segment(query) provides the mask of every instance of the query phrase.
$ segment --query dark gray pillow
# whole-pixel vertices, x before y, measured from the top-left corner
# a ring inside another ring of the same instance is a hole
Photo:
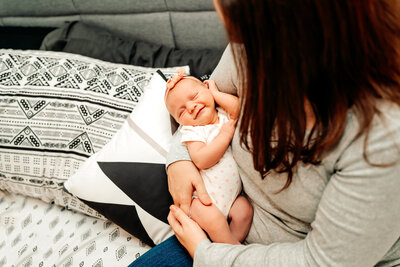
[[[116,63],[130,64],[140,66],[156,68],[160,68],[184,65],[189,65],[192,75],[201,79],[206,79],[212,72],[218,63],[224,50],[214,49],[177,49],[138,40],[125,40],[116,36],[104,29],[81,22],[72,22],[64,26],[49,33],[42,42],[41,49],[46,50],[69,52]]]
[[[25,49],[38,50],[44,38],[47,34],[56,29],[53,27],[20,27],[9,26],[5,27],[0,27],[0,48],[17,49]]]

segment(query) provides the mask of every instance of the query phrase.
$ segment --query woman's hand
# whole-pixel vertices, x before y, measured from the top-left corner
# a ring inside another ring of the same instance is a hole
[[[199,199],[203,204],[207,206],[212,204],[211,200],[207,192],[203,181],[198,170],[194,164],[190,161],[183,160],[175,162],[169,165],[167,170],[168,178],[168,183],[169,191],[173,199],[175,205],[181,209],[182,209],[184,213],[189,214],[189,208],[191,204],[193,192],[196,191]]]
[[[170,208],[170,212],[167,218],[169,223],[174,231],[176,236],[180,243],[184,246],[191,256],[194,259],[194,254],[196,249],[198,245],[203,239],[207,239],[207,236],[197,223],[191,219],[179,208],[173,205]]]

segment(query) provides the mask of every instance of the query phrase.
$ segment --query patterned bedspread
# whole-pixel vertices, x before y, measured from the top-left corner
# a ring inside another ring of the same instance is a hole
[[[47,203],[40,200],[15,194],[11,194],[0,191],[0,266],[78,266],[126,266],[147,251],[149,247],[117,226],[113,222],[92,217],[52,204]]]

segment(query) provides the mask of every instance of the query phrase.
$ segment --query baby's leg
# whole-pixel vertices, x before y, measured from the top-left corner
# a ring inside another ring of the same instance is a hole
[[[226,218],[218,208],[213,204],[209,206],[204,205],[197,199],[193,199],[190,209],[190,214],[193,220],[197,222],[202,229],[206,231],[210,238],[213,242],[235,244],[240,244],[236,238],[232,234],[230,229]]]
[[[233,203],[228,215],[229,219],[231,220],[230,225],[230,229],[232,233],[239,242],[242,242],[248,234],[251,224],[253,216],[253,210],[251,205],[247,199],[243,196],[239,196]]]

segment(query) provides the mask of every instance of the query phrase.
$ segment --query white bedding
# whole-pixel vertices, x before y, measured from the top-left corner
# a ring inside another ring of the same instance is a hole
[[[78,212],[32,198],[0,191],[0,266],[81,266],[126,266],[150,248],[139,240],[133,237],[112,222],[88,216]]]

